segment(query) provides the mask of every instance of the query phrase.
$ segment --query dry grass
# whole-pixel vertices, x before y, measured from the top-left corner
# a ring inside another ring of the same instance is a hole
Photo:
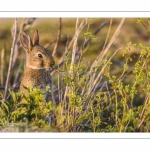
[[[107,25],[103,28],[90,43],[83,54],[86,62],[92,62],[103,50],[105,48],[108,57],[114,54],[117,49],[122,49],[117,53],[112,61],[116,63],[116,68],[111,71],[120,73],[120,67],[119,67],[122,62],[122,50],[126,47],[126,43],[130,42],[134,43],[141,43],[145,45],[149,45],[149,35],[142,25],[136,23],[138,18],[126,18],[124,23],[117,38],[114,38],[113,44],[108,45],[108,43],[112,37],[118,25],[122,18],[100,18],[90,19],[86,19],[87,22],[83,27],[81,25],[81,32],[79,33],[77,42],[79,47],[85,42],[84,33],[87,32],[87,23],[91,23],[90,24],[89,31],[94,33],[101,23],[107,21],[111,23]],[[59,18],[40,18],[32,19],[18,18],[18,29],[22,29],[29,33],[33,32],[34,29],[38,29],[41,36],[40,43],[52,51],[54,48],[55,58],[56,64],[61,61],[60,57],[62,56],[66,49],[66,47],[69,51],[72,45],[74,43],[70,41],[73,37],[75,32],[75,26],[76,18],[62,18],[61,25],[61,36],[60,34],[60,30],[57,37],[57,33],[60,27],[59,22]],[[2,88],[6,81],[9,62],[11,46],[13,41],[13,38],[11,34],[11,28],[14,23],[14,19],[10,18],[6,19],[0,19],[0,43],[1,65],[1,77],[0,82]],[[23,67],[19,63],[24,61],[24,50],[20,46],[16,44],[18,46],[19,50],[15,52],[14,57],[13,72],[10,81],[9,86],[12,87],[15,81],[21,77]],[[83,19],[84,18],[79,18],[79,24]],[[59,43],[55,44],[56,38]],[[17,43],[19,43],[19,39],[17,37]],[[66,44],[70,42],[70,45],[67,46]],[[104,55],[104,51],[101,56]],[[107,45],[107,47],[104,46]]]
[[[75,94],[72,87],[67,86],[61,89],[61,82],[63,83],[65,78],[61,81],[61,69],[68,72],[67,76],[70,76],[70,79],[68,77],[68,82],[73,76],[74,80],[77,77],[73,75],[76,74],[78,78],[82,77],[74,69],[74,64],[76,64],[77,69],[80,68],[78,64],[82,63],[83,70],[83,74],[87,74],[80,80],[86,80],[87,84],[86,84],[80,89],[79,89],[81,97],[84,95],[89,95],[89,98],[93,99],[95,95],[97,89],[101,89],[104,87],[106,87],[110,97],[112,96],[109,92],[108,78],[106,81],[106,76],[104,76],[104,69],[107,73],[107,68],[105,68],[109,66],[110,61],[114,62],[110,69],[110,75],[116,75],[122,82],[123,80],[128,83],[132,82],[132,77],[130,74],[135,61],[136,63],[137,57],[135,56],[137,53],[135,46],[134,48],[133,46],[132,53],[128,54],[135,60],[130,64],[129,62],[128,67],[129,72],[126,74],[127,78],[126,80],[124,76],[120,75],[123,70],[123,64],[125,63],[122,56],[123,51],[127,45],[128,42],[137,43],[141,43],[148,46],[149,35],[142,25],[136,23],[138,18],[100,18],[102,19],[96,18],[79,18],[75,19],[63,18],[61,20],[58,18],[53,19],[49,18],[42,19],[38,18],[26,18],[22,19],[18,19],[18,33],[22,30],[30,34],[33,30],[38,29],[41,36],[40,44],[53,51],[53,55],[56,62],[55,68],[57,72],[52,72],[54,81],[55,88],[55,92],[61,101],[62,99],[67,100],[69,94]],[[0,24],[7,24],[0,29],[0,38],[2,38],[0,45],[1,62],[0,66],[1,80],[0,78],[1,85],[0,90],[4,92],[5,88],[4,99],[6,99],[6,92],[9,87],[17,90],[21,76],[22,76],[24,60],[25,57],[24,52],[20,45],[19,35],[14,36],[17,30],[13,30],[13,26],[11,29],[14,20],[8,19],[0,20]],[[73,53],[69,55],[70,63],[64,70],[65,65],[61,68],[62,64],[66,61],[64,55],[69,52]],[[85,106],[86,110],[89,110],[89,102]],[[98,65],[103,63],[102,69]],[[62,97],[61,92],[63,91],[64,95]],[[76,110],[72,110],[75,115]],[[103,62],[106,58],[107,62]],[[11,46],[12,42],[13,44],[12,49]],[[80,59],[82,55],[82,62]],[[88,75],[90,77],[87,81]],[[12,51],[14,53],[12,56]],[[7,33],[6,35],[3,33]]]

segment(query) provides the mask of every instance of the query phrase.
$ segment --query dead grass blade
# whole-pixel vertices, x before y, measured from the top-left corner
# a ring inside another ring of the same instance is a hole
[[[60,17],[59,22],[59,28],[57,37],[56,42],[52,55],[54,57],[56,53],[58,45],[60,38],[61,34],[62,22]]]
[[[4,47],[1,52],[1,66],[0,69],[1,67],[0,71],[1,81],[1,86],[4,86],[4,62],[5,58],[4,60],[5,48],[5,44],[4,42]]]
[[[93,67],[97,66],[98,63],[101,62],[104,57],[107,53],[109,49],[119,34],[122,26],[125,20],[125,18],[123,18],[117,28],[115,32],[110,41],[103,52],[103,53],[98,56],[98,60],[95,62],[93,64],[89,73],[91,74],[92,70]],[[102,74],[104,70],[107,65],[107,63],[106,63],[100,72],[97,76],[93,82],[92,80],[92,86],[90,81],[90,83],[88,93],[92,93],[91,92],[98,82],[101,77]],[[116,50],[115,54],[117,52]],[[109,62],[111,60],[110,58]]]
[[[17,33],[18,23],[17,19],[15,19],[15,33],[13,39],[13,43],[12,44],[10,58],[8,71],[7,76],[5,87],[5,90],[3,100],[4,102],[6,99],[8,89],[8,85],[10,80],[10,76],[12,71],[12,64],[14,52],[15,45],[17,37]]]

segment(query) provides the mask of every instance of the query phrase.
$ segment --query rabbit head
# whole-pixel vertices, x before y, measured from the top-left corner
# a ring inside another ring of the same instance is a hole
[[[35,30],[33,36],[32,41],[29,35],[22,31],[20,34],[20,40],[22,45],[26,52],[26,66],[27,68],[38,69],[44,69],[49,70],[54,64],[55,63],[52,56],[51,52],[43,47],[39,45],[39,37],[38,32],[39,31]]]

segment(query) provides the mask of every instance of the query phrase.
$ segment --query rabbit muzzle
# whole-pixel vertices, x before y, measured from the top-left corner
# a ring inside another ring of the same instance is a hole
[[[45,67],[43,68],[48,69],[49,69],[53,67],[55,63],[53,59],[52,61],[45,63]]]

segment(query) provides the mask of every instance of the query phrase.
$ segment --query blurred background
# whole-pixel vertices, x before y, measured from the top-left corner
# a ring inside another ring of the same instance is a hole
[[[25,53],[23,49],[19,43],[19,31],[23,30],[28,33],[31,37],[35,29],[39,30],[40,40],[40,45],[41,45],[47,48],[51,51],[53,51],[56,41],[60,24],[60,18],[18,18],[18,35],[17,33],[18,51],[14,53],[15,65],[13,71],[14,71],[11,75],[10,87],[14,85],[13,84],[14,80],[19,80],[23,72],[23,63],[25,60]],[[86,19],[88,25],[83,28],[79,35],[78,40],[78,47],[82,46],[85,41],[85,33],[88,32],[94,33],[99,27],[102,23],[106,23],[97,34],[92,39],[88,46],[86,51],[83,55],[84,61],[89,63],[95,60],[95,59],[102,50],[106,41],[106,44],[110,41],[122,18],[80,18],[79,23]],[[150,34],[146,31],[148,31],[143,25],[138,23],[138,18],[126,18],[122,28],[121,28],[120,32],[115,41],[109,50],[107,57],[111,56],[116,49],[121,49],[115,56],[112,60],[114,64],[112,68],[112,74],[119,75],[122,70],[122,65],[124,64],[124,60],[122,58],[122,53],[125,48],[129,42],[136,43],[141,43],[144,45],[149,46],[150,40]],[[0,56],[1,62],[0,60],[1,68],[1,86],[4,86],[6,79],[8,69],[10,53],[13,40],[13,27],[15,19],[13,18],[0,18],[0,52],[1,58]],[[76,26],[76,18],[61,18],[61,33],[60,38],[55,57],[56,64],[58,63],[65,50],[66,44],[71,41],[74,35]],[[133,55],[133,58],[136,59],[136,49],[133,47],[131,55]],[[147,18],[142,18],[146,26],[149,27],[149,22]],[[17,69],[21,67],[19,74]],[[20,65],[22,61],[22,67]],[[106,40],[107,39],[107,43]]]

